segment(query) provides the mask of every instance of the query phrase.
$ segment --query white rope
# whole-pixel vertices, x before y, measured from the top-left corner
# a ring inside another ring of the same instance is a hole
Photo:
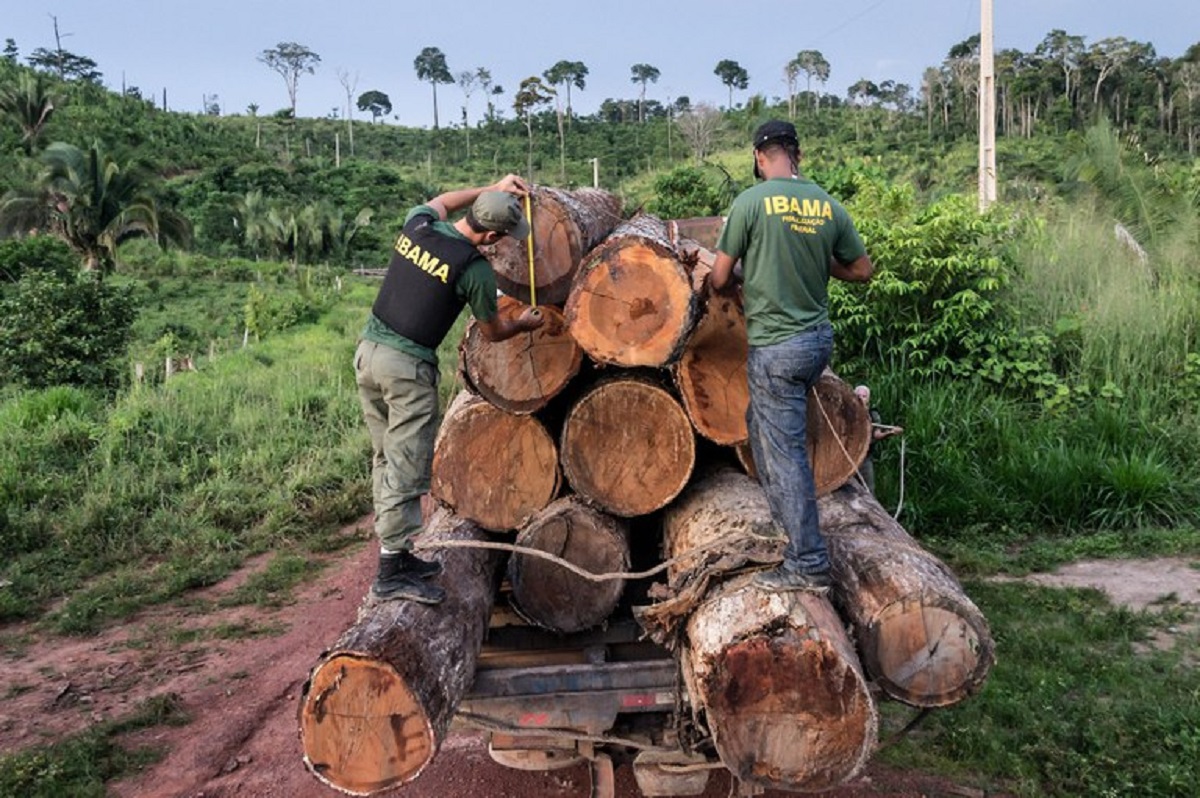
[[[566,569],[587,580],[596,582],[640,579],[655,575],[675,564],[711,550],[719,548],[733,539],[757,538],[763,540],[775,539],[771,536],[761,535],[750,532],[741,531],[724,535],[708,543],[696,547],[665,561],[650,569],[639,572],[622,572],[597,574],[587,571],[560,557],[538,549],[512,544],[489,541],[443,540],[414,543],[414,549],[421,550],[455,548],[500,550],[536,557],[550,561]]]

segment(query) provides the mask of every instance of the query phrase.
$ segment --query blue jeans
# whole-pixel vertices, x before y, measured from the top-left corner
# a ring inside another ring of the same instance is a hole
[[[819,573],[829,570],[828,549],[819,527],[815,485],[806,445],[807,425],[807,395],[829,362],[833,345],[833,331],[827,323],[777,344],[750,347],[748,362],[750,401],[747,418],[752,455],[758,478],[766,493],[774,521],[786,532],[788,538],[783,567],[803,573]]]

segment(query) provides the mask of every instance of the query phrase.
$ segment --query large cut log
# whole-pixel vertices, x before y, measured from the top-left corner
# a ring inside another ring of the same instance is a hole
[[[869,411],[853,392],[853,388],[827,368],[808,395],[806,442],[818,497],[825,495],[853,479],[869,450],[872,430]],[[736,454],[747,473],[757,477],[750,444],[737,444]]]
[[[436,441],[432,468],[431,495],[454,510],[459,515],[491,531],[507,531],[518,527],[553,500],[558,492],[560,478],[557,447],[541,422],[532,416],[506,413],[480,398],[464,391],[458,394],[448,407]]]
[[[583,360],[583,352],[568,332],[562,312],[550,306],[545,306],[540,309],[546,322],[536,330],[521,333],[502,341],[488,341],[475,320],[470,321],[460,349],[461,366],[470,388],[496,406],[510,413],[525,414],[539,410],[561,391],[579,371]],[[511,319],[523,312],[527,305],[509,297],[499,298],[499,316]]]
[[[530,623],[558,632],[569,633],[589,629],[602,623],[616,607],[624,590],[624,580],[612,579],[601,581],[590,580],[548,559],[517,552],[510,557],[507,570],[513,608]],[[515,545],[551,554],[594,575],[622,573],[629,571],[630,553],[627,527],[624,522],[584,503],[575,497],[564,497],[557,500],[536,515],[517,534]]]
[[[844,616],[852,625],[864,668],[876,684],[891,697],[918,707],[939,707],[954,704],[978,692],[994,664],[995,647],[986,620],[949,569],[908,534],[863,487],[853,481],[818,501],[819,522],[828,542],[836,585],[835,596]]]
[[[543,186],[533,186],[530,195],[531,201],[536,299],[539,304],[561,305],[567,298],[574,277],[585,255],[603,240],[622,220],[620,198],[603,190],[588,188],[566,191]],[[480,249],[493,266],[499,287],[504,293],[528,303],[531,299],[527,241],[504,237],[497,244]]]
[[[774,528],[763,489],[746,476],[725,468],[697,481],[664,514],[665,552],[673,558],[707,548],[703,556],[676,563],[668,570],[677,604],[658,620],[671,626],[671,614],[684,622],[681,662],[694,709],[702,710],[721,761],[738,779],[766,788],[796,791],[818,791],[833,788],[859,773],[877,740],[878,715],[865,678],[843,624],[826,597],[806,592],[769,592],[755,587],[749,574],[735,575],[748,563],[761,562],[765,551],[778,559],[786,542]]]
[[[704,312],[672,372],[684,406],[697,431],[706,438],[722,445],[736,445],[747,440],[746,412],[749,402],[749,389],[746,369],[748,346],[745,318],[739,296],[726,296],[712,292],[705,283],[702,290]]]
[[[563,427],[560,448],[564,474],[572,489],[583,498],[618,516],[629,517],[643,515],[664,507],[682,491],[691,476],[696,451],[694,430],[682,407],[670,392],[650,378],[625,372],[621,377],[606,379],[587,389],[568,411]]]
[[[368,795],[414,780],[433,759],[444,740],[459,703],[473,681],[477,657],[483,641],[496,592],[502,556],[493,550],[455,548],[433,555],[443,563],[445,574],[437,580],[448,592],[441,605],[428,606],[406,601],[365,603],[355,624],[321,658],[304,687],[298,715],[305,766],[322,782],[347,794]],[[486,535],[476,526],[441,509],[432,517],[420,542],[427,545],[443,541],[482,541]]]
[[[567,322],[574,338],[595,361],[612,365],[660,367],[671,364],[681,353],[697,317],[699,304],[691,283],[691,264],[685,263],[678,248],[669,240],[664,222],[650,214],[640,214],[618,226],[604,242],[587,255],[572,286],[565,308]]]

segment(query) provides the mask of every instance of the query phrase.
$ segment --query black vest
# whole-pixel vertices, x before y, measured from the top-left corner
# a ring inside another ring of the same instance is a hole
[[[455,284],[467,265],[481,255],[471,243],[436,232],[433,228],[434,216],[422,214],[414,217],[405,225],[394,247],[394,253],[382,286],[373,306],[373,314],[395,332],[427,348],[436,349],[449,331],[462,310],[465,302],[456,295]]]

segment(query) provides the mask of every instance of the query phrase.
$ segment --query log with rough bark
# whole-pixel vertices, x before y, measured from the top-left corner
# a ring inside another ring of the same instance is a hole
[[[762,488],[744,475],[726,468],[698,480],[664,513],[665,550],[670,558],[720,544],[700,557],[671,566],[671,584],[684,596],[691,585],[691,604],[677,606],[684,631],[680,658],[694,709],[702,710],[721,761],[738,779],[764,788],[797,791],[821,791],[840,785],[860,772],[876,742],[878,715],[851,641],[828,598],[807,592],[768,592],[754,586],[750,574],[737,574],[745,564],[763,561],[760,552],[765,546],[780,556],[786,541],[776,532]]]
[[[869,411],[853,392],[853,388],[827,368],[808,395],[806,440],[817,496],[825,495],[853,479],[866,456],[870,446],[872,430]],[[757,474],[750,445],[746,443],[736,445],[736,455],[746,472],[755,478]]]
[[[529,622],[556,632],[571,633],[596,627],[610,616],[620,600],[625,584],[622,579],[590,580],[550,560],[517,552],[510,557],[507,572],[514,609]],[[622,573],[629,571],[630,555],[627,526],[623,521],[586,504],[575,497],[562,497],[536,515],[517,534],[515,545],[551,554],[595,575]]]
[[[532,230],[536,298],[539,305],[560,305],[566,300],[574,277],[585,255],[605,238],[622,220],[620,198],[604,190],[585,188],[569,191],[535,185],[531,190]],[[528,241],[506,237],[494,245],[480,249],[493,265],[499,288],[506,294],[526,302],[531,302],[528,251]]]
[[[305,766],[323,783],[350,795],[370,795],[414,780],[433,759],[446,736],[459,703],[473,681],[476,663],[495,597],[502,557],[496,551],[455,547],[433,555],[442,562],[446,572],[436,580],[447,589],[447,599],[437,607],[405,601],[365,603],[355,624],[322,656],[304,688],[298,713]],[[444,541],[481,541],[487,538],[478,527],[441,509],[434,514],[419,542],[426,545]]]
[[[575,279],[565,306],[568,327],[576,341],[597,362],[626,367],[641,366],[661,367],[671,364],[681,354],[697,318],[699,303],[692,286],[691,263],[686,263],[676,245],[669,240],[664,222],[652,215],[640,214],[622,224],[600,245],[587,255]]]
[[[506,340],[495,342],[487,340],[476,321],[470,321],[460,349],[461,369],[470,388],[496,406],[510,413],[525,414],[540,410],[570,382],[580,370],[583,358],[582,350],[570,335],[561,311],[546,305],[541,310],[546,322],[536,330],[520,333]],[[528,306],[510,297],[500,297],[498,314],[507,319],[519,316]]]
[[[563,427],[560,448],[564,474],[572,489],[583,498],[618,516],[629,517],[643,515],[664,507],[682,491],[691,476],[696,450],[694,430],[680,403],[653,378],[627,372],[618,377],[604,379],[587,389],[568,411]]]
[[[435,443],[430,494],[462,516],[491,531],[505,531],[517,528],[554,499],[558,492],[560,479],[557,448],[541,422],[533,416],[506,413],[480,398],[464,391],[458,394],[447,409]]]
[[[749,403],[749,390],[746,367],[748,351],[745,317],[739,296],[728,296],[714,293],[705,284],[700,288],[704,311],[679,360],[673,368],[673,375],[684,406],[697,431],[706,438],[722,445],[735,445],[747,441],[746,411]]]
[[[995,647],[986,620],[952,573],[937,557],[923,549],[884,509],[871,494],[855,482],[851,482],[819,501],[820,524],[829,546],[836,584],[835,595],[844,617],[852,624],[866,673],[891,697],[917,707],[940,707],[957,703],[980,690],[994,662]]]

